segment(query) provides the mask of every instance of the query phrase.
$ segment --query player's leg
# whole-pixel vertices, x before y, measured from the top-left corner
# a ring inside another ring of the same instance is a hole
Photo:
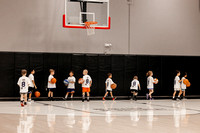
[[[48,91],[49,89],[48,96],[48,100],[52,99],[51,98],[51,94],[50,96],[51,92],[49,88]]]
[[[138,93],[137,91],[134,91],[134,99],[136,102]]]
[[[21,95],[20,97],[20,101],[22,108],[24,105],[24,98],[23,94],[19,94]]]
[[[65,100],[66,99],[68,98],[69,92],[67,92],[65,96]]]
[[[115,100],[115,96],[114,98],[112,91],[110,91],[110,94],[113,101]]]
[[[82,102],[84,102],[85,98],[85,92],[82,92]]]
[[[24,94],[24,100],[25,98],[24,102],[24,105],[27,105],[27,94],[28,93]]]
[[[182,90],[181,89],[179,90],[178,99],[181,100],[181,97],[180,97],[182,93]]]
[[[87,95],[87,100],[89,103],[89,100],[90,94],[88,90]]]
[[[186,91],[185,89],[183,92],[183,97],[185,100],[185,95]]]
[[[106,91],[105,95],[104,95],[103,99],[104,101],[107,95],[108,95],[108,91]]]
[[[53,89],[51,92],[51,100],[55,100],[53,98]]]
[[[73,99],[73,96],[75,92],[73,89],[71,92],[71,99]]]
[[[172,100],[175,100],[176,90],[174,90],[173,96]]]
[[[152,93],[154,92],[153,89],[149,89],[149,93],[150,101],[152,98]]]

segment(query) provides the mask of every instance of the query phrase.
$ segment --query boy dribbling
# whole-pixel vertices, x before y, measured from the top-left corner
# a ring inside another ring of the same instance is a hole
[[[111,85],[114,83],[112,79],[112,73],[108,73],[108,77],[105,82],[106,92],[103,98],[104,101],[105,99],[108,94],[109,92],[113,101],[117,98],[113,97],[113,95]]]

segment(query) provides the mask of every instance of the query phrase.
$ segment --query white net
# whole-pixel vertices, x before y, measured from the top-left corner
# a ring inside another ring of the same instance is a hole
[[[96,34],[95,33],[95,27],[86,26],[87,32],[87,34],[88,36]]]

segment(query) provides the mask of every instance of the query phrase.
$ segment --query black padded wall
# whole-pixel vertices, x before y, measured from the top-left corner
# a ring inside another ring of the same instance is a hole
[[[137,75],[141,84],[142,89],[138,95],[145,95],[147,91],[146,86],[146,72],[151,69],[154,73],[154,77],[159,78],[159,84],[155,85],[155,91],[154,95],[159,96],[171,96],[173,92],[173,82],[175,75],[175,71],[179,69],[182,73],[184,72],[188,72],[188,77],[191,82],[192,86],[187,89],[187,95],[200,95],[200,91],[198,83],[198,78],[200,74],[198,70],[200,66],[198,62],[200,61],[200,57],[189,56],[185,57],[181,56],[164,56],[130,55],[107,55],[85,54],[73,54],[39,53],[11,53],[1,52],[0,55],[1,58],[0,63],[0,75],[2,79],[0,85],[0,97],[14,97],[19,96],[19,89],[16,83],[18,79],[21,75],[21,69],[27,69],[29,74],[31,69],[36,69],[35,79],[38,89],[43,97],[47,96],[46,88],[47,84],[47,80],[49,75],[49,69],[55,69],[55,78],[57,78],[57,88],[53,96],[65,96],[65,87],[63,83],[63,80],[68,77],[69,71],[72,70],[75,72],[75,76],[77,80],[82,77],[82,69],[89,69],[89,74],[93,80],[93,84],[91,90],[91,96],[103,96],[105,92],[105,81],[109,72],[113,73],[113,81],[117,83],[118,85],[117,89],[113,91],[114,95],[126,96],[130,95],[129,89],[131,80],[132,80],[134,75]],[[81,96],[81,86],[76,83],[76,96]]]

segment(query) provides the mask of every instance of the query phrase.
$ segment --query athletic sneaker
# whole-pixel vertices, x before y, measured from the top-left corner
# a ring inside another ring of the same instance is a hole
[[[153,98],[148,99],[151,100],[153,100]]]
[[[27,105],[27,102],[24,102],[24,105]]]
[[[68,99],[64,97],[62,99],[65,101]]]
[[[101,99],[105,101],[105,97],[104,97]]]
[[[28,102],[31,102],[31,99],[28,99]]]
[[[177,100],[181,100],[181,97],[178,97]]]
[[[115,101],[116,99],[116,97],[113,97],[112,100]]]
[[[84,99],[82,99],[82,102],[84,102]]]
[[[176,100],[175,96],[173,99],[172,97],[172,100]]]
[[[91,100],[87,99],[87,103],[88,102]]]
[[[21,107],[24,107],[24,105],[25,104],[21,103]]]

